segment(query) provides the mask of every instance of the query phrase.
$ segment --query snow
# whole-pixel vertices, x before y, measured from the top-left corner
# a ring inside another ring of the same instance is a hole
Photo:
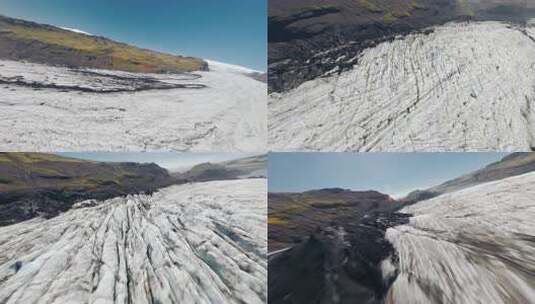
[[[219,71],[236,72],[245,74],[256,73],[265,73],[265,72],[244,67],[232,64],[224,63],[212,60],[208,60],[204,59],[208,64],[210,70]]]
[[[267,134],[266,84],[253,79],[238,69],[229,68],[182,74],[135,74],[115,71],[87,70],[81,71],[24,62],[0,61],[0,79],[6,83],[0,85],[0,129],[11,131],[0,133],[0,151],[35,151],[39,152],[78,151],[125,151],[260,152],[265,149]],[[158,87],[147,90],[146,79],[156,79]],[[50,85],[67,86],[67,89],[51,89]],[[181,84],[189,87],[170,89],[169,86]],[[110,78],[105,75],[129,78],[125,80]],[[48,86],[44,88],[32,88],[35,84]],[[15,84],[16,79],[26,85]],[[197,89],[192,86],[207,86]],[[82,89],[71,89],[72,85]]]
[[[59,28],[69,31],[90,36],[94,36],[93,35],[89,33],[78,29],[66,27],[62,27],[60,26]]]
[[[394,246],[399,255],[400,273],[393,285],[387,298],[391,299],[391,303],[494,303],[535,303],[535,241],[535,173],[530,173],[449,193],[405,208],[401,211],[413,214],[409,224],[388,229],[385,236]]]
[[[417,33],[377,45],[362,52],[354,68],[339,75],[321,77],[304,83],[297,88],[284,93],[273,93],[268,97],[269,119],[268,149],[275,151],[494,151],[528,151],[535,146],[535,82],[535,27],[524,28],[498,22],[473,22],[469,23],[450,23],[435,28],[432,34]]]
[[[249,180],[222,181],[173,186],[164,189],[152,195],[132,195],[99,202],[94,201],[81,203],[74,209],[48,220],[40,218],[0,228],[0,303],[230,303],[265,303],[267,296],[267,272],[266,179],[251,179]]]

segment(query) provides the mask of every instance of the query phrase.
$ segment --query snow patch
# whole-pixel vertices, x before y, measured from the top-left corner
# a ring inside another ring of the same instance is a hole
[[[59,28],[69,31],[71,31],[77,33],[86,35],[93,36],[92,34],[81,30],[67,27],[62,27],[60,26]]]

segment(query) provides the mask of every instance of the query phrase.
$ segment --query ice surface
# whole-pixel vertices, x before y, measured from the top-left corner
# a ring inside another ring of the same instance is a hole
[[[222,181],[183,185],[166,188],[150,196],[138,195],[112,199],[103,202],[87,201],[59,216],[48,220],[38,219],[0,228],[0,303],[265,303],[267,295],[267,238],[266,215],[266,179],[251,179],[250,180]]]
[[[401,210],[414,215],[409,224],[388,229],[386,235],[387,239],[391,241],[399,255],[400,273],[393,285],[387,298],[390,303],[452,303],[535,303],[535,173],[526,174],[476,186],[423,201]]]
[[[328,76],[309,81],[288,92],[271,94],[269,98],[269,148],[274,151],[301,150],[344,151],[452,151],[479,150],[528,151],[535,147],[535,29],[533,23],[526,28],[498,22],[473,22],[469,23],[451,23],[437,27],[430,34],[418,33],[394,40],[363,51],[356,66],[351,70],[335,76]]]
[[[253,79],[244,73],[245,69],[210,61],[210,71],[180,74],[135,74],[115,71],[87,70],[81,71],[28,63],[0,60],[0,128],[9,132],[0,132],[0,151],[37,151],[41,152],[76,151],[182,151],[260,152],[264,150],[267,136],[266,123],[266,84]]]

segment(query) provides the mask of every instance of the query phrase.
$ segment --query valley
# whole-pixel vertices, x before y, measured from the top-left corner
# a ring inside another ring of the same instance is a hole
[[[269,290],[269,303],[449,303],[532,303],[534,289],[533,272],[535,264],[531,255],[534,235],[532,218],[535,211],[533,187],[535,156],[531,153],[514,153],[481,169],[425,190],[418,190],[402,198],[394,199],[387,195],[372,191],[355,191],[340,189],[326,189],[295,193],[268,193]]]
[[[75,151],[192,151],[203,152],[216,150],[222,152],[261,151],[267,137],[266,116],[265,74],[243,67],[197,58],[178,56],[142,49],[108,39],[71,31],[48,25],[0,16],[0,128],[11,131],[0,134],[0,147],[2,151],[33,151],[38,152]]]
[[[0,161],[0,303],[216,303],[266,303],[267,294],[266,156],[253,156],[220,162],[199,164],[182,172],[171,172],[154,163],[118,162],[106,162],[39,153],[1,153]]]

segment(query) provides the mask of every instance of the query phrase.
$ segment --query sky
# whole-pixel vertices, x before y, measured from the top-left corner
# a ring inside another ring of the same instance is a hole
[[[375,190],[396,197],[402,197],[416,189],[425,189],[481,168],[503,158],[508,153],[270,153],[268,167],[268,188],[270,192],[300,192],[308,190],[336,187],[355,190]]]
[[[11,17],[20,18],[32,21],[81,30],[96,35],[102,36],[141,47],[175,54],[200,57],[232,64],[237,64],[265,72],[267,64],[267,0],[105,0],[0,0],[0,14]]]
[[[256,154],[234,153],[186,153],[164,152],[141,153],[135,152],[107,152],[85,153],[64,152],[56,154],[68,157],[107,162],[127,162],[150,163],[155,163],[162,167],[172,171],[179,171],[188,169],[197,164],[208,162],[219,162],[251,156]]]

